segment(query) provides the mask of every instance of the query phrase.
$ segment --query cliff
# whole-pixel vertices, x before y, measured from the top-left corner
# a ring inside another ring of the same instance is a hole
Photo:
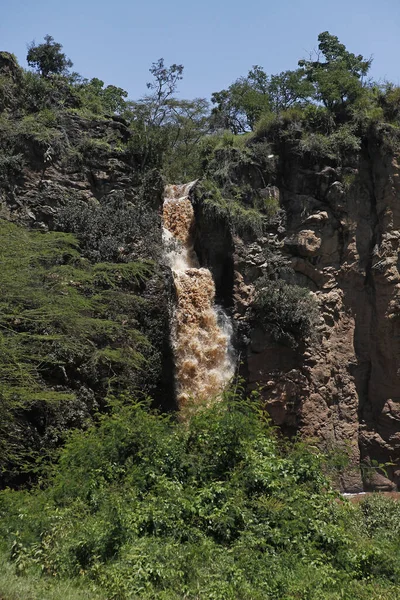
[[[388,140],[388,129],[371,126],[360,138],[360,146],[356,153],[346,149],[337,157],[299,152],[299,144],[287,139],[288,125],[282,122],[276,130],[260,136],[249,143],[262,171],[244,161],[233,164],[229,179],[243,189],[250,184],[254,197],[279,198],[280,211],[261,234],[239,235],[229,214],[222,225],[207,216],[208,193],[197,199],[199,228],[204,261],[214,270],[221,301],[228,307],[232,305],[237,334],[237,345],[241,371],[251,388],[259,388],[272,419],[288,435],[299,433],[312,442],[348,456],[349,463],[339,471],[337,485],[345,491],[378,490],[394,490],[399,482],[399,430],[400,424],[399,369],[400,365],[398,305],[399,291],[398,253],[400,233],[399,165],[393,140]],[[276,336],[255,317],[253,307],[258,282],[270,274],[277,260],[289,262],[291,269],[278,269],[274,276],[308,289],[318,304],[319,316],[314,325],[314,335],[296,345],[277,342]],[[267,151],[271,164],[265,169]]]

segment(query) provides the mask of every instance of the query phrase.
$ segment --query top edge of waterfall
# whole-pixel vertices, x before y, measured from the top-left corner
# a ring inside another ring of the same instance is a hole
[[[169,199],[178,199],[182,197],[188,196],[188,195],[191,190],[196,184],[199,180],[197,179],[185,184],[167,184],[164,189],[165,197]]]

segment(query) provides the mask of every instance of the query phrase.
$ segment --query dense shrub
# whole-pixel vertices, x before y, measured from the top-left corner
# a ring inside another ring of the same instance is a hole
[[[121,600],[137,598],[179,600],[186,598],[233,600],[240,598],[283,600],[298,598],[317,600],[395,599],[400,585],[398,539],[392,539],[389,546],[371,532],[369,538],[362,526],[362,510],[337,499],[321,471],[321,455],[309,452],[302,443],[280,445],[256,398],[248,402],[228,392],[223,400],[208,408],[200,408],[189,423],[178,423],[167,417],[150,412],[145,404],[134,403],[128,398],[113,401],[110,406],[111,413],[86,432],[74,432],[62,454],[49,487],[34,494],[6,491],[0,494],[0,533],[3,546],[21,574],[32,574],[39,568],[54,580],[59,577],[79,577],[88,587],[97,586],[98,593]]]
[[[372,537],[377,536],[384,538],[382,539],[398,540],[400,533],[400,504],[378,494],[367,497],[361,506],[364,521],[368,535]]]
[[[134,203],[125,200],[123,192],[115,192],[98,203],[88,203],[77,201],[69,202],[58,214],[56,224],[59,229],[75,233],[80,241],[82,252],[92,261],[107,261],[124,262],[138,258],[157,259],[161,250],[161,234],[160,221],[156,212],[144,201],[139,199]]]
[[[266,278],[260,278],[257,283],[257,292],[253,308],[255,320],[272,334],[273,338],[278,342],[282,342],[294,347],[307,338],[313,338],[315,334],[315,328],[319,319],[319,313],[317,303],[308,290],[295,285],[290,285],[281,280],[273,281]]]
[[[2,480],[8,482],[19,474],[31,476],[39,469],[39,457],[44,458],[62,439],[66,428],[84,424],[99,401],[112,389],[134,389],[143,384],[141,372],[147,358],[153,358],[150,343],[137,328],[137,318],[147,304],[136,296],[154,269],[149,263],[131,262],[122,264],[102,263],[94,265],[80,256],[77,241],[72,234],[31,232],[7,222],[0,222],[1,248],[0,288],[7,291],[0,300],[0,470]]]
[[[22,154],[7,155],[0,153],[0,184],[10,184],[14,181],[21,175],[23,168],[24,164],[24,160]]]

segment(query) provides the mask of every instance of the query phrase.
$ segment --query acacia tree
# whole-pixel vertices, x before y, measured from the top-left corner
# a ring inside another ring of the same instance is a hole
[[[372,59],[367,59],[362,56],[350,53],[337,37],[326,31],[318,35],[319,46],[316,56],[311,55],[309,60],[302,59],[298,63],[306,79],[315,85],[315,99],[323,104],[332,111],[340,110],[347,103],[354,102],[363,92],[363,83],[372,63]]]
[[[48,34],[44,37],[45,43],[37,45],[32,41],[28,46],[27,61],[29,66],[33,67],[38,73],[44,77],[54,74],[66,74],[73,65],[72,61],[62,52],[63,46],[59,43],[54,41],[53,37]]]
[[[197,176],[196,168],[199,162],[199,142],[201,138],[209,129],[209,104],[205,99],[181,100],[176,97],[179,82],[183,77],[183,65],[173,64],[167,68],[162,58],[152,64],[149,70],[153,77],[152,81],[146,84],[150,92],[138,101],[129,103],[133,131],[134,135],[131,144],[135,153],[141,157],[141,166],[143,170],[154,167],[163,168],[165,174],[173,180]]]
[[[314,94],[314,86],[305,76],[303,71],[299,69],[292,71],[286,71],[276,75],[268,76],[261,66],[253,66],[246,77],[238,78],[228,89],[212,94],[212,101],[215,105],[212,114],[212,119],[214,128],[230,129],[234,134],[238,134],[253,130],[261,115],[267,112],[279,113],[296,104],[304,102]]]
[[[160,59],[152,64],[149,70],[153,76],[153,80],[145,85],[152,91],[137,101],[128,103],[133,123],[134,139],[133,143],[141,157],[141,165],[142,169],[154,166],[160,167],[164,153],[169,143],[169,125],[176,100],[174,98],[178,83],[183,77],[183,65],[172,64],[169,68],[165,66],[164,59]]]
[[[249,72],[247,76],[238,79],[226,89],[212,94],[211,101],[215,106],[212,111],[212,121],[214,129],[229,129],[235,134],[244,133],[253,129],[256,122],[262,113],[270,110],[270,104],[268,92],[268,77],[261,67],[256,65]]]
[[[171,111],[168,124],[169,140],[168,146],[164,156],[164,170],[168,178],[172,181],[177,181],[180,179],[194,179],[200,176],[201,150],[200,140],[210,131],[209,114],[209,104],[207,100],[202,98],[198,98],[193,100],[176,100],[170,107]]]
[[[157,62],[153,63],[149,70],[154,79],[146,84],[148,89],[153,91],[138,102],[142,108],[142,114],[145,118],[149,127],[154,126],[161,126],[168,118],[173,97],[177,89],[178,81],[182,80],[184,67],[175,63],[167,68],[164,63],[164,59],[160,58]]]
[[[268,86],[268,92],[272,111],[278,113],[300,103],[303,103],[311,98],[315,92],[314,85],[304,75],[301,69],[295,70],[288,70],[276,75],[271,75]]]

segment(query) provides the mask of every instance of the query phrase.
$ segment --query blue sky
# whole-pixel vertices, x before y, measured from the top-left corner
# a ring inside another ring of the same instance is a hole
[[[298,59],[306,56],[317,44],[318,33],[327,30],[336,35],[353,52],[375,57],[371,74],[377,79],[386,78],[400,84],[400,0],[295,0],[206,0],[194,2],[178,0],[0,0],[1,11],[0,28],[0,49],[14,52],[25,67],[26,44],[34,38],[39,43],[48,32],[64,46],[64,50],[74,63],[74,69],[86,77],[97,77],[128,90],[130,98],[138,98],[146,92],[146,82],[151,78],[148,72],[149,66],[160,57],[164,57],[167,64],[180,63],[185,66],[184,79],[180,85],[180,97],[209,97],[213,91],[223,89],[239,76],[245,75],[252,65],[260,64],[269,74],[296,67]]]

